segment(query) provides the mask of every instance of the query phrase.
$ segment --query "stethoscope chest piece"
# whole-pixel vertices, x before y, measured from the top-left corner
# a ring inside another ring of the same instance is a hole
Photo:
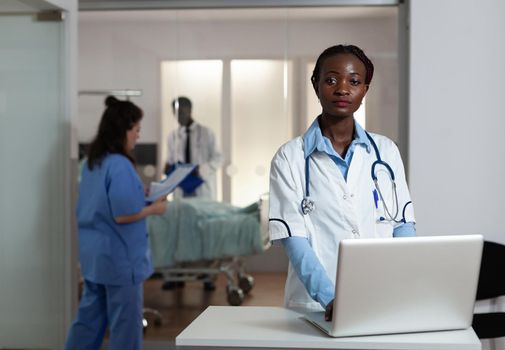
[[[303,214],[306,215],[313,211],[315,206],[314,201],[313,201],[307,197],[303,199],[301,203],[301,209]]]

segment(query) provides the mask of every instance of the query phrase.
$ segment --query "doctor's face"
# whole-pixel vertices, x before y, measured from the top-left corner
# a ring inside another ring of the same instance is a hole
[[[365,66],[362,61],[352,54],[342,53],[325,59],[321,66],[319,80],[315,86],[316,92],[322,107],[323,115],[338,118],[352,117],[355,111],[360,107],[362,100],[368,89],[368,85],[365,84],[366,70]]]
[[[134,149],[138,139],[139,139],[141,126],[140,127],[140,122],[137,122],[131,129],[127,131],[126,138],[126,151],[129,152],[133,150]]]
[[[185,126],[189,125],[192,120],[191,113],[191,107],[184,105],[179,105],[177,109],[173,108],[173,114],[177,116],[178,122],[181,126]]]

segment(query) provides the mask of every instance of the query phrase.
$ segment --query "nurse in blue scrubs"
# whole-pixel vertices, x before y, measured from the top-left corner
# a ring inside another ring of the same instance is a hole
[[[135,162],[132,153],[139,135],[142,110],[130,101],[120,101],[111,96],[106,99],[106,109],[101,119],[97,135],[89,147],[87,163],[83,166],[77,209],[77,216],[81,270],[84,280],[84,288],[77,315],[68,334],[66,349],[70,350],[83,349],[100,349],[107,326],[109,330],[109,349],[116,350],[141,349],[142,336],[143,281],[151,275],[153,271],[148,250],[148,242],[145,218],[150,215],[158,215],[164,213],[166,208],[166,199],[162,198],[146,206],[144,199],[144,187],[135,169]]]

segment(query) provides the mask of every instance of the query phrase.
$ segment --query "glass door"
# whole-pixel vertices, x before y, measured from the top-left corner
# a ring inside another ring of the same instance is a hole
[[[66,207],[68,192],[66,173],[69,152],[68,125],[64,111],[62,95],[65,64],[62,60],[63,37],[63,22],[53,21],[38,21],[35,14],[5,14],[0,4],[0,194],[0,275],[2,279],[0,286],[0,347],[15,348],[61,348],[65,330],[65,312],[66,288],[64,282],[66,253],[65,245],[69,219]]]

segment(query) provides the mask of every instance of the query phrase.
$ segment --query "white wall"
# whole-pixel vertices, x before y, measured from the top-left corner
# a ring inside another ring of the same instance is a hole
[[[415,207],[419,235],[466,234],[483,234],[487,239],[505,243],[505,231],[502,220],[505,212],[505,164],[503,160],[505,153],[505,90],[502,85],[505,75],[505,20],[505,3],[501,0],[413,0],[411,4],[410,41],[410,139],[409,144],[410,186]]]
[[[397,132],[397,99],[394,95],[397,90],[396,58],[396,16],[373,19],[330,19],[312,20],[288,19],[287,25],[284,20],[230,19],[222,20],[201,18],[193,19],[182,16],[182,12],[166,11],[164,15],[133,15],[127,12],[122,14],[94,13],[81,13],[79,28],[79,56],[80,90],[123,88],[138,88],[143,90],[143,97],[131,99],[144,109],[145,115],[140,142],[158,142],[160,138],[161,103],[170,103],[169,98],[160,96],[160,61],[165,60],[183,59],[242,58],[301,58],[314,60],[324,48],[339,43],[353,43],[362,47],[371,57],[378,67],[376,81],[369,95],[370,108],[384,119],[383,123],[370,122],[373,131],[386,133],[395,139]],[[103,97],[81,96],[78,126],[79,141],[84,142],[93,137],[102,109]]]
[[[504,227],[502,220],[505,209],[505,166],[503,160],[505,153],[505,90],[502,85],[505,74],[505,41],[503,37],[505,30],[505,3],[501,0],[411,0],[410,40],[410,116],[409,145],[410,187],[415,205],[418,235],[470,234],[483,234],[485,239],[505,243]],[[505,350],[505,338],[482,339],[482,349]],[[499,301],[495,307],[486,300],[476,303],[477,312],[503,311],[503,300]]]

